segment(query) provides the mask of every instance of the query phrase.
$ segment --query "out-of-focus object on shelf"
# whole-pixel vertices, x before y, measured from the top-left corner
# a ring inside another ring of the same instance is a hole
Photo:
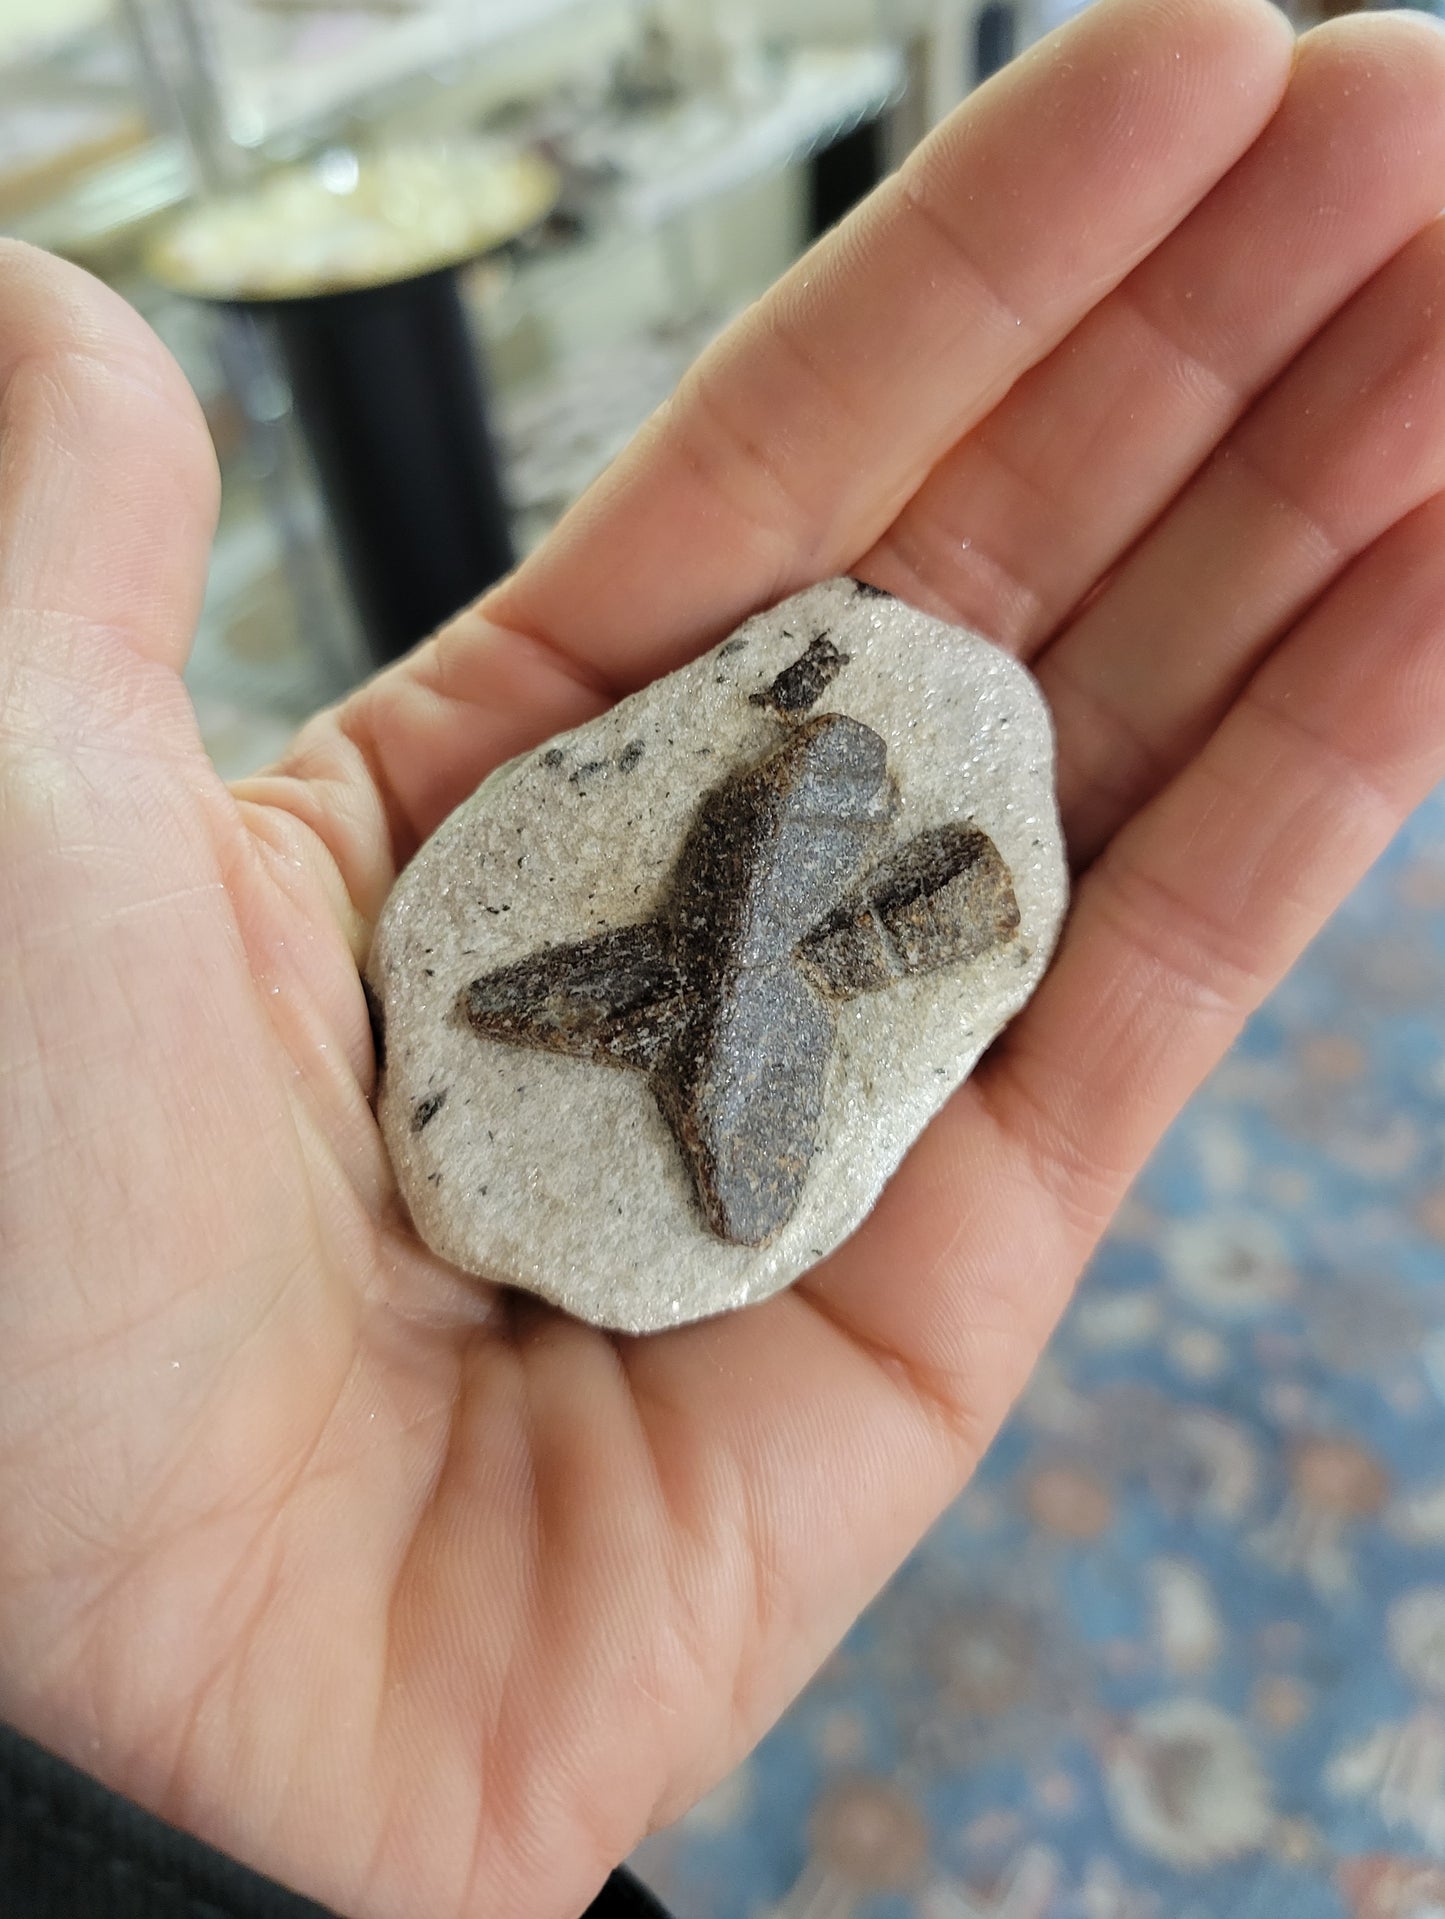
[[[507,570],[514,560],[509,518],[490,429],[486,373],[462,303],[458,270],[534,226],[556,201],[556,171],[536,155],[493,141],[471,139],[366,152],[330,148],[308,166],[273,174],[248,191],[203,201],[156,235],[146,259],[162,285],[268,322],[318,475],[349,583],[373,657],[381,662],[401,654]]]
[[[84,264],[105,275],[115,261],[120,272],[133,250],[135,238],[152,218],[180,204],[191,190],[192,172],[183,144],[175,138],[146,138],[140,143],[64,171],[43,194],[0,211],[0,225],[9,234]]]
[[[637,227],[654,227],[698,204],[817,153],[883,112],[901,95],[906,77],[902,54],[890,45],[845,48],[795,48],[777,51],[752,79],[745,101],[723,91],[689,96],[652,113],[620,114],[584,130],[573,146],[573,158],[608,170],[613,178],[612,201],[620,218]]]
[[[499,435],[505,454],[510,498],[524,546],[534,545],[630,440],[641,422],[670,396],[689,366],[730,316],[716,312],[674,329],[652,328],[621,345],[603,344],[574,353],[544,381],[503,396],[498,408]]]
[[[146,251],[150,272],[170,289],[210,300],[253,302],[308,298],[393,283],[462,263],[510,241],[543,219],[557,201],[557,170],[535,153],[474,137],[464,140],[401,147],[368,155],[345,148],[327,149],[312,164],[276,171],[245,192],[205,200],[167,226]]]
[[[52,0],[0,0],[0,228],[104,271],[123,271],[126,253],[155,217],[188,201],[199,185],[236,184],[328,145],[464,129],[513,91],[544,86],[563,46],[567,60],[610,60],[631,17],[631,0],[241,0],[112,0]],[[22,36],[11,17],[17,10],[29,29]]]
[[[719,304],[737,304],[741,282],[749,298],[789,264],[814,224],[786,220],[789,244],[781,256],[772,248],[774,215],[766,232],[755,230],[719,286],[716,235],[707,231],[713,214],[774,182],[792,184],[778,197],[778,212],[803,180],[802,167],[887,114],[904,91],[907,76],[903,53],[888,42],[818,47],[763,43],[696,92],[682,78],[707,67],[695,53],[666,58],[650,33],[641,44],[646,57],[623,61],[588,88],[559,92],[513,117],[513,128],[557,158],[565,179],[563,207],[574,229],[568,245],[549,249],[551,259],[528,259],[509,309],[528,303],[565,331],[567,314],[586,298],[590,274],[600,255],[636,256],[647,239],[666,257],[671,312],[647,319],[690,326]]]
[[[495,56],[504,43],[562,28],[568,17],[585,10],[587,0],[371,0],[342,7],[258,0],[212,0],[217,16],[216,45],[237,78],[229,103],[235,138],[256,147],[283,135],[324,131],[328,117],[394,91],[403,80],[431,75],[461,77],[468,65]]]
[[[1386,4],[1386,0],[1287,0],[1284,9],[1298,29],[1306,30],[1329,20],[1377,10]],[[1445,0],[1389,0],[1390,6],[1399,5],[1403,11],[1417,12],[1437,20],[1445,18]]]
[[[930,0],[922,10],[912,48],[915,111],[914,138],[946,117],[966,95],[1042,36],[1084,9],[1092,0]]]
[[[33,0],[9,0],[0,10],[0,220],[9,231],[28,214],[67,192],[103,163],[136,153],[150,136],[121,48],[109,32],[98,0],[57,0],[43,9]]]
[[[148,133],[144,118],[132,109],[92,100],[35,98],[18,104],[7,102],[0,113],[0,220],[26,211],[48,198],[67,190],[99,163],[143,146]]]
[[[554,33],[566,16],[590,14],[607,0],[343,0],[117,0],[153,92],[169,95],[209,184],[238,180],[332,141],[355,139],[360,125],[381,123],[449,93],[463,99],[516,45]]]
[[[65,51],[78,37],[88,34],[104,21],[109,9],[109,0],[8,0],[0,16],[0,68],[47,59],[58,50]]]

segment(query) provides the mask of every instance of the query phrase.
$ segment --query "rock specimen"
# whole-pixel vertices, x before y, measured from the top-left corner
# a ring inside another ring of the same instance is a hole
[[[704,800],[657,918],[571,945],[556,946],[472,982],[463,993],[463,1011],[475,1030],[489,1038],[645,1071],[692,1174],[710,1231],[730,1243],[763,1246],[791,1217],[811,1165],[835,1026],[828,1001],[880,989],[913,973],[972,958],[1016,936],[1020,919],[1008,871],[985,833],[957,824],[917,835],[849,891],[898,810],[882,739],[862,722],[827,713],[801,726],[759,764],[720,783]]]
[[[385,1052],[378,1111],[402,1191],[425,1241],[465,1269],[531,1289],[599,1325],[649,1331],[770,1295],[855,1229],[914,1137],[1037,983],[1052,948],[1067,897],[1046,708],[1027,672],[997,649],[848,580],[832,580],[752,619],[720,647],[572,734],[498,770],[436,833],[399,879],[378,926],[367,976]]]

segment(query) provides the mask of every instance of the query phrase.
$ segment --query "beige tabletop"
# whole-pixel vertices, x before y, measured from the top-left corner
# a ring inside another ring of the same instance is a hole
[[[561,183],[553,166],[534,153],[484,138],[390,147],[371,153],[332,148],[307,164],[274,172],[243,192],[207,199],[168,223],[146,251],[146,266],[158,281],[173,290],[212,300],[271,301],[381,287],[471,260],[520,235],[547,215],[556,202]]]

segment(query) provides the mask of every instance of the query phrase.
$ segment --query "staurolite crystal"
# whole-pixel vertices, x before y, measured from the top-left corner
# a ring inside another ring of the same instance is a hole
[[[378,1108],[401,1186],[423,1238],[471,1271],[527,1287],[600,1324],[644,1331],[769,1295],[858,1225],[909,1143],[1038,981],[1057,933],[1067,892],[1052,790],[1052,735],[1041,696],[1023,668],[996,649],[854,582],[837,579],[758,616],[717,649],[582,728],[497,772],[444,825],[402,875],[379,924],[367,975],[387,1043]]]
[[[645,1071],[691,1173],[710,1230],[732,1244],[762,1246],[788,1221],[810,1171],[835,1027],[829,1002],[885,988],[906,976],[975,957],[1017,934],[1019,915],[1006,868],[986,835],[966,824],[925,832],[867,870],[898,809],[882,739],[862,723],[836,713],[806,722],[755,767],[732,775],[705,796],[657,918],[582,942],[553,947],[471,982],[461,998],[467,1019],[484,1037]],[[417,1111],[434,1112],[435,1093]]]

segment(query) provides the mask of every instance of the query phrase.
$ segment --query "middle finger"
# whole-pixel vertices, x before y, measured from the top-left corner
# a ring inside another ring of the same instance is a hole
[[[964,621],[1029,658],[1149,525],[1236,419],[1340,305],[1445,204],[1445,36],[1421,22],[1379,18],[1337,22],[1302,39],[1284,100],[1254,145],[1175,232],[978,426],[939,465],[859,569],[867,578],[934,612]]]
[[[1206,737],[1277,640],[1358,554],[1445,485],[1445,222],[1435,222],[1389,263],[1255,406],[1161,521],[1038,663],[1037,672],[1059,718],[1060,796],[1075,863],[1085,863],[1128,816],[1160,789]]]

